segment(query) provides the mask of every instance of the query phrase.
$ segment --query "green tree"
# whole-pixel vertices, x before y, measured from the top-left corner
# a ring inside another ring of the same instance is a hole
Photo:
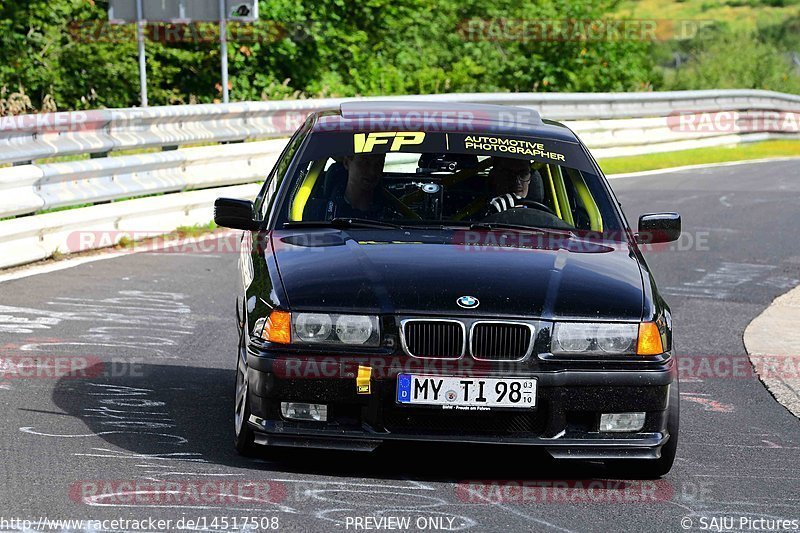
[[[671,90],[708,89],[762,89],[793,93],[800,93],[800,78],[792,65],[786,50],[780,48],[777,41],[765,39],[756,34],[744,34],[732,31],[723,26],[717,26],[702,33],[689,43],[686,50],[689,60],[668,76],[664,87]]]
[[[654,75],[649,43],[633,40],[591,40],[576,34],[567,39],[541,39],[517,30],[538,20],[598,20],[607,17],[617,3],[613,0],[553,0],[547,3],[534,0],[499,0],[493,4],[475,0],[367,0],[359,3],[346,0],[260,0],[261,21],[246,32],[232,23],[233,39],[228,46],[232,100],[299,97],[454,92],[517,91],[621,91],[650,89]],[[134,106],[138,104],[138,69],[134,26],[105,31],[108,2],[99,0],[20,0],[0,6],[0,54],[7,60],[0,64],[0,87],[24,87],[37,107],[50,94],[61,109]],[[218,45],[212,40],[201,42],[171,43],[147,42],[149,100],[152,105],[220,100]],[[470,22],[484,25],[483,31],[469,32]]]

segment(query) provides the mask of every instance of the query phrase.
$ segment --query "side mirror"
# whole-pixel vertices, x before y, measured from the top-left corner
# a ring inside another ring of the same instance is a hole
[[[641,244],[650,244],[671,242],[677,240],[681,234],[681,216],[677,213],[653,213],[640,216],[638,224],[638,231],[636,235],[637,242]]]
[[[260,228],[260,223],[254,219],[253,213],[254,209],[253,203],[248,200],[225,198],[219,198],[215,200],[214,209],[214,221],[218,226],[249,231],[254,231]]]

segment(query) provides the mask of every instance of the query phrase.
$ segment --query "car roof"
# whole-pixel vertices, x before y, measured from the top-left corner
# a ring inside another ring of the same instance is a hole
[[[490,133],[499,133],[548,138],[569,142],[579,142],[574,133],[567,127],[557,122],[542,119],[537,110],[525,107],[455,102],[439,102],[415,100],[354,100],[344,102],[336,109],[316,112],[315,123],[321,116],[326,129],[350,131],[396,131],[401,130],[455,132],[479,134]]]

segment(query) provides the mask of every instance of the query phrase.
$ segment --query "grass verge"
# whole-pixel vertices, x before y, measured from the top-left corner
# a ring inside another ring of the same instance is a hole
[[[115,247],[120,248],[131,248],[135,245],[141,243],[146,243],[158,239],[162,240],[166,238],[188,239],[196,238],[213,233],[220,229],[213,220],[205,224],[198,224],[191,226],[180,226],[170,232],[166,232],[162,235],[154,236],[143,239],[133,240],[128,237],[123,235]]]
[[[797,13],[797,0],[623,0],[616,6],[615,13],[618,18],[657,20],[663,25],[670,23],[672,27],[678,28],[683,21],[695,21],[699,23],[714,22],[722,22],[728,24],[733,30],[746,32],[756,30],[759,25],[776,24]]]
[[[12,267],[0,268],[0,274],[6,274],[38,266],[46,265],[51,263],[74,258],[106,254],[114,250],[130,250],[136,247],[145,248],[151,243],[159,244],[169,240],[178,239],[200,239],[226,230],[217,226],[213,220],[208,223],[189,226],[180,226],[174,230],[163,234],[135,240],[124,235],[114,246],[71,252],[63,252],[57,247],[50,256],[40,260]]]
[[[775,157],[800,156],[800,140],[772,140],[762,142],[725,146],[701,148],[679,151],[600,159],[598,162],[605,175],[660,169],[700,164],[716,163]]]
[[[198,224],[191,226],[180,226],[176,228],[175,232],[179,238],[196,237],[209,233],[212,233],[219,228],[213,220],[206,224]]]

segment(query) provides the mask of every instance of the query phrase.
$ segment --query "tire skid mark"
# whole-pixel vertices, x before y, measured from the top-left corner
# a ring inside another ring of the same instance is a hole
[[[39,436],[61,438],[82,438],[101,437],[107,435],[121,434],[140,435],[146,435],[170,438],[175,439],[171,444],[186,444],[189,440],[172,434],[134,431],[119,431],[121,430],[94,432],[83,434],[62,434],[46,433],[37,431],[32,427],[20,427],[19,430],[24,433]],[[169,441],[156,441],[159,443],[169,443]]]
[[[731,413],[735,411],[735,407],[731,404],[724,403],[710,398],[705,397],[705,394],[681,393],[681,399],[699,404],[707,411],[722,413]]]
[[[122,290],[110,297],[97,299],[65,297],[58,297],[46,302],[48,309],[0,305],[0,332],[24,334],[51,328],[67,322],[73,330],[73,323],[89,323],[90,327],[73,339],[34,339],[19,348],[23,351],[38,351],[51,350],[55,347],[71,350],[81,347],[92,348],[137,350],[142,351],[150,357],[176,359],[176,355],[170,352],[169,348],[180,346],[184,336],[193,334],[195,325],[190,307],[184,300],[188,299],[186,294],[157,291]]]

